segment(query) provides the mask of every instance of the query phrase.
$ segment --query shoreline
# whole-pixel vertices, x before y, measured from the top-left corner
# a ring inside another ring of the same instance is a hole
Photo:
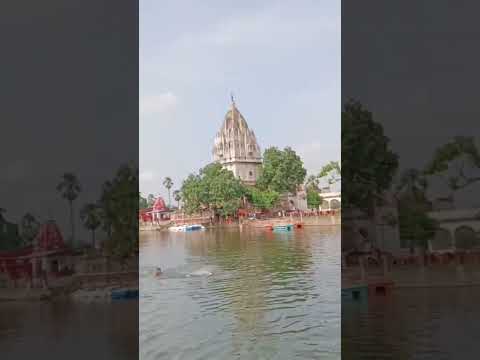
[[[245,227],[246,228],[265,228],[272,224],[288,223],[297,224],[301,224],[301,226],[337,226],[341,225],[341,218],[339,214],[334,216],[316,216],[308,217],[310,216],[298,217],[283,217],[279,218],[277,217],[265,219],[246,220],[242,223],[237,221],[230,223],[213,223],[215,224],[205,223],[202,224],[208,229],[235,228]],[[160,224],[156,224],[140,225],[139,230],[140,232],[149,231],[167,231],[170,226],[174,226],[175,222],[171,221]]]

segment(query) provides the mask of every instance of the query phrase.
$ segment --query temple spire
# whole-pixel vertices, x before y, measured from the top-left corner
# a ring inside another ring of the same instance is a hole
[[[230,95],[231,99],[232,107],[235,107],[235,103],[233,93],[232,91]]]

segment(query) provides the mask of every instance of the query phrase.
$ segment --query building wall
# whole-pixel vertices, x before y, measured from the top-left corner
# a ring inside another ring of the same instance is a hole
[[[244,182],[250,184],[254,184],[260,175],[261,171],[261,163],[245,162],[237,162],[233,163],[228,163],[223,166],[234,173],[235,177],[239,177]]]

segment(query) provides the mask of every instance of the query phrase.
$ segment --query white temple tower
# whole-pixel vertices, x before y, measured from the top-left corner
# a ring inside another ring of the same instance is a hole
[[[232,96],[232,102],[231,107],[226,114],[222,127],[215,137],[213,152],[214,161],[220,163],[226,168],[230,170],[246,184],[250,185],[254,185],[260,174],[262,164],[261,151],[253,131],[249,129],[246,121],[237,108]]]

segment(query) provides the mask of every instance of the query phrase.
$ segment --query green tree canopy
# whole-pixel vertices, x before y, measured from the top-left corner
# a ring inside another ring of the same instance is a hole
[[[436,221],[429,217],[427,212],[431,210],[431,204],[428,200],[426,194],[428,183],[424,173],[416,169],[406,169],[401,175],[397,187],[396,196],[398,203],[398,217],[400,236],[401,241],[410,241],[409,245],[412,250],[414,246],[427,247],[427,241],[433,238],[437,227]]]
[[[318,179],[326,179],[328,185],[332,185],[340,181],[341,181],[341,167],[339,162],[337,161],[330,161],[330,162],[323,166],[318,175]]]
[[[271,190],[281,194],[287,192],[295,193],[299,185],[303,184],[306,176],[306,171],[303,165],[303,162],[296,152],[287,146],[284,150],[280,150],[274,146],[265,150],[263,158],[263,167],[262,172],[257,182],[257,186],[263,190]]]
[[[270,210],[275,207],[278,202],[280,197],[279,193],[273,190],[262,190],[255,187],[252,187],[248,189],[247,195],[248,199],[252,204],[256,208],[263,210]]]
[[[138,247],[138,208],[139,204],[138,199],[138,170],[129,165],[122,165],[117,172],[113,180],[105,182],[103,186],[100,202],[103,227],[108,235],[107,248],[116,255],[122,257],[126,257],[137,251]]]
[[[183,196],[183,200],[184,208],[188,214],[204,209],[209,209],[214,211],[216,215],[226,216],[235,214],[241,205],[241,201],[246,192],[244,187],[240,180],[229,170],[225,169],[218,163],[213,163],[201,169],[198,175],[192,174],[183,182],[181,192]]]
[[[309,209],[318,209],[323,200],[319,194],[318,189],[315,189],[317,188],[311,186],[307,186],[306,192],[307,194],[307,205]]]
[[[341,133],[342,149],[342,179],[348,186],[342,187],[342,201],[345,207],[355,207],[366,211],[369,216],[373,216],[375,205],[382,197],[384,192],[390,188],[392,180],[398,166],[398,156],[389,149],[389,140],[384,134],[382,126],[373,120],[372,113],[363,107],[358,101],[347,101],[342,112],[342,129]]]
[[[139,209],[144,209],[148,208],[148,202],[146,198],[141,195],[143,194],[139,193]]]
[[[444,179],[447,183],[451,190],[455,191],[466,187],[472,184],[480,181],[480,153],[473,137],[456,137],[452,140],[439,148],[435,151],[433,158],[424,171],[428,175],[437,175]]]

